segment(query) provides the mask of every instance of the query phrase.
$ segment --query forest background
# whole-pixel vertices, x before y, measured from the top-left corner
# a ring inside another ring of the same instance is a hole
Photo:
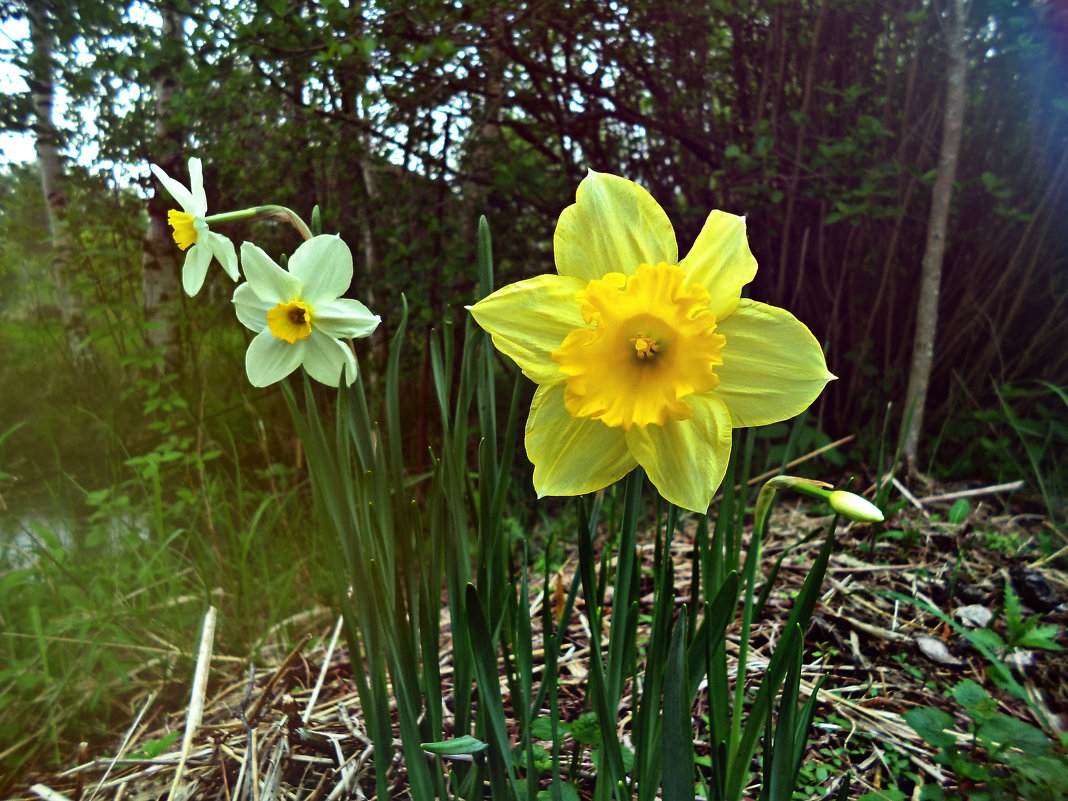
[[[7,58],[23,72],[27,89],[2,96],[2,126],[34,135],[40,159],[0,171],[0,491],[6,570],[1,591],[5,630],[30,634],[5,639],[0,676],[0,754],[7,765],[63,761],[71,743],[121,725],[145,655],[100,647],[105,641],[143,642],[146,627],[165,642],[185,641],[206,595],[224,607],[222,636],[236,655],[256,653],[273,626],[328,591],[300,530],[307,516],[300,462],[278,393],[251,389],[242,369],[246,333],[234,323],[227,277],[212,269],[207,292],[192,301],[180,292],[181,259],[164,220],[172,203],[147,172],[150,161],[184,181],[188,156],[203,158],[212,213],[277,202],[306,215],[318,203],[325,231],[338,231],[357,255],[353,293],[383,317],[382,333],[359,349],[364,375],[379,373],[405,295],[413,317],[403,371],[411,463],[418,466],[435,440],[426,338],[476,298],[476,220],[486,214],[493,234],[498,285],[551,270],[553,224],[588,167],[641,182],[667,210],[685,253],[711,208],[744,215],[760,269],[749,295],[791,310],[826,345],[833,381],[802,422],[792,447],[808,450],[852,434],[857,438],[831,464],[869,465],[902,425],[932,195],[939,170],[952,24],[944,2],[852,0],[629,2],[234,2],[6,2],[0,4],[4,25],[24,22],[30,37],[6,42]],[[943,257],[936,340],[918,467],[936,479],[1027,480],[1050,499],[1061,494],[1068,434],[1056,388],[1068,382],[1068,7],[1054,0],[970,0],[962,31],[966,70],[962,131]],[[297,240],[288,228],[260,222],[226,227],[233,242],[254,238],[269,252],[291,252]],[[139,545],[139,565],[105,572],[94,561],[122,536]],[[519,532],[542,520],[530,494],[510,506]],[[45,553],[54,579],[34,585],[22,556]],[[788,430],[782,424],[764,433],[769,454]],[[52,107],[58,91],[69,99],[62,115]],[[83,560],[75,577],[69,554],[76,548]],[[72,721],[62,700],[80,699]]]

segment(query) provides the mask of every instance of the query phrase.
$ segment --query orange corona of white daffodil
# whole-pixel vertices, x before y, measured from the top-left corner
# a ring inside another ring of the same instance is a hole
[[[155,163],[150,166],[151,171],[181,207],[181,211],[173,209],[168,212],[168,222],[172,227],[174,241],[186,254],[182,272],[183,289],[189,297],[196,295],[202,287],[212,257],[216,257],[229,276],[236,282],[239,277],[237,255],[233,244],[229,239],[210,230],[206,220],[207,204],[203,181],[202,165],[200,158],[192,157],[188,160],[190,179],[190,189],[165,174]]]
[[[537,386],[526,426],[526,451],[534,466],[534,485],[539,496],[584,494],[609,485],[640,465],[663,497],[682,508],[704,513],[723,478],[731,452],[731,428],[764,425],[793,417],[809,406],[834,376],[829,373],[820,345],[806,326],[784,309],[741,298],[741,289],[754,278],[757,266],[748,246],[744,218],[713,210],[688,255],[680,261],[674,232],[666,213],[645,189],[623,178],[591,171],[578,187],[576,202],[561,213],[553,240],[557,274],[542,275],[506,286],[469,308],[477,322]]]

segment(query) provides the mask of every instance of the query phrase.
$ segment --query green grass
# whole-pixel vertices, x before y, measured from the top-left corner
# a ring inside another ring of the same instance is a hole
[[[183,707],[199,623],[209,603],[220,609],[215,652],[255,660],[275,623],[310,607],[330,592],[329,578],[313,567],[323,562],[309,531],[310,507],[292,436],[277,393],[256,393],[245,383],[242,362],[245,340],[239,326],[212,324],[212,309],[185,378],[160,375],[151,356],[102,340],[91,365],[76,371],[65,361],[55,323],[1,323],[0,413],[0,593],[0,777],[0,793],[35,771],[71,762],[78,742],[110,747],[136,714],[136,700],[153,690],[174,710]]]
[[[324,591],[306,565],[317,558],[292,534],[304,524],[296,494],[274,497],[248,494],[228,502],[217,496],[214,531],[205,531],[203,515],[181,520],[179,504],[166,509],[159,529],[135,501],[123,506],[126,517],[98,518],[74,526],[75,544],[63,544],[53,530],[35,524],[27,532],[33,548],[15,555],[20,563],[0,570],[0,663],[0,749],[4,775],[14,778],[24,768],[55,765],[69,759],[75,742],[105,743],[133,719],[129,705],[143,691],[174,688],[176,708],[180,708],[198,622],[209,603],[221,608],[216,651],[255,659],[272,624],[312,604]]]

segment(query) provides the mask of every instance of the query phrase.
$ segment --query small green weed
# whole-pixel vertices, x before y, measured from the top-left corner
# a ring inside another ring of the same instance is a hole
[[[793,796],[796,801],[827,795],[834,789],[830,781],[848,771],[852,765],[859,764],[871,756],[874,747],[878,747],[888,776],[893,783],[879,791],[875,798],[907,798],[905,790],[918,784],[921,780],[915,767],[906,755],[876,739],[872,735],[856,729],[853,723],[833,714],[814,722],[814,729],[823,732],[840,732],[848,735],[844,746],[824,745],[813,749],[806,755]]]
[[[976,532],[985,549],[1006,556],[1013,556],[1018,555],[1023,544],[1023,539],[1015,532],[1007,532],[993,529]]]
[[[553,737],[552,722],[548,716],[539,717],[532,721],[530,729],[532,741],[529,745],[534,755],[534,765],[537,770],[537,776],[526,776],[524,781],[539,781],[552,771],[552,754],[550,750],[566,752],[571,766],[570,775],[576,776],[585,751],[589,748],[589,757],[595,768],[600,768],[601,731],[596,714],[587,711],[571,722],[556,721],[556,738]],[[527,766],[527,744],[519,744],[512,751],[514,767],[518,770],[525,770]],[[621,751],[624,771],[630,773],[634,768],[634,753],[625,746]],[[579,789],[574,783],[563,782],[564,798],[578,798]],[[539,791],[538,797],[550,797],[549,791]],[[533,739],[542,741],[534,744]]]
[[[922,707],[911,710],[905,715],[907,724],[930,745],[939,749],[936,760],[956,775],[962,795],[975,801],[999,801],[1003,799],[1026,798],[1030,801],[1055,801],[1068,797],[1068,760],[1062,748],[1055,746],[1041,730],[1017,718],[997,712],[997,703],[977,682],[967,679],[958,683],[948,694],[960,707],[968,719],[969,738],[962,741],[949,731],[957,725],[954,717],[940,709]],[[927,801],[938,801],[948,797],[940,785],[926,784],[919,796]],[[962,752],[960,745],[967,743],[970,749]]]

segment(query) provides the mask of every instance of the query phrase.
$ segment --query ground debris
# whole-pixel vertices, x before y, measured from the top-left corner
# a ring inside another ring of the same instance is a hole
[[[948,797],[960,791],[934,759],[934,751],[905,723],[904,714],[917,707],[935,707],[955,716],[961,748],[968,747],[966,719],[943,692],[964,677],[980,683],[999,701],[1000,711],[1037,725],[1024,703],[998,692],[984,676],[985,660],[962,635],[964,628],[986,627],[1004,634],[1004,588],[1025,582],[1030,591],[1016,591],[1028,614],[1043,612],[1043,622],[1063,628],[1068,621],[1067,605],[1053,600],[1068,598],[1068,576],[1055,558],[1042,559],[1036,541],[1050,526],[1036,515],[996,515],[982,502],[959,524],[940,523],[934,511],[949,500],[921,501],[925,508],[908,506],[880,529],[867,526],[841,528],[822,594],[806,638],[801,695],[810,695],[821,675],[828,677],[819,692],[812,741],[805,761],[806,791],[815,798],[834,791],[846,773],[853,773],[851,799],[896,782],[907,797],[916,797],[916,780],[941,784]],[[289,655],[279,646],[276,666],[240,672],[231,662],[216,663],[201,723],[175,783],[186,709],[163,717],[164,723],[149,731],[134,726],[115,746],[120,756],[85,760],[64,772],[32,780],[43,789],[22,788],[16,799],[45,797],[44,789],[68,799],[162,799],[177,785],[175,798],[238,799],[296,799],[371,798],[374,794],[372,745],[362,726],[349,655],[330,611],[319,608],[305,620],[306,629],[318,633]],[[762,552],[765,571],[789,548],[762,616],[753,623],[747,678],[759,677],[781,632],[781,625],[819,547],[820,536],[800,545],[798,541],[831,521],[808,506],[782,503],[774,511]],[[1033,693],[1049,711],[1048,723],[1068,720],[1068,656],[1065,652],[1029,651],[1019,666]],[[581,714],[590,634],[579,602],[559,661],[562,714]],[[678,599],[690,598],[694,527],[691,523],[671,541]],[[708,699],[701,691],[694,712],[697,743],[701,744]],[[398,741],[392,797],[407,798]],[[541,590],[531,587],[535,644],[540,642]],[[446,681],[450,674],[451,642],[443,642],[440,663]],[[150,744],[174,741],[170,749],[154,754]],[[620,719],[620,736],[627,740],[628,711]],[[728,652],[737,645],[737,629],[728,633]],[[652,544],[642,548],[642,558],[652,565]],[[573,561],[562,569],[565,585]],[[950,486],[941,495],[960,498]]]

